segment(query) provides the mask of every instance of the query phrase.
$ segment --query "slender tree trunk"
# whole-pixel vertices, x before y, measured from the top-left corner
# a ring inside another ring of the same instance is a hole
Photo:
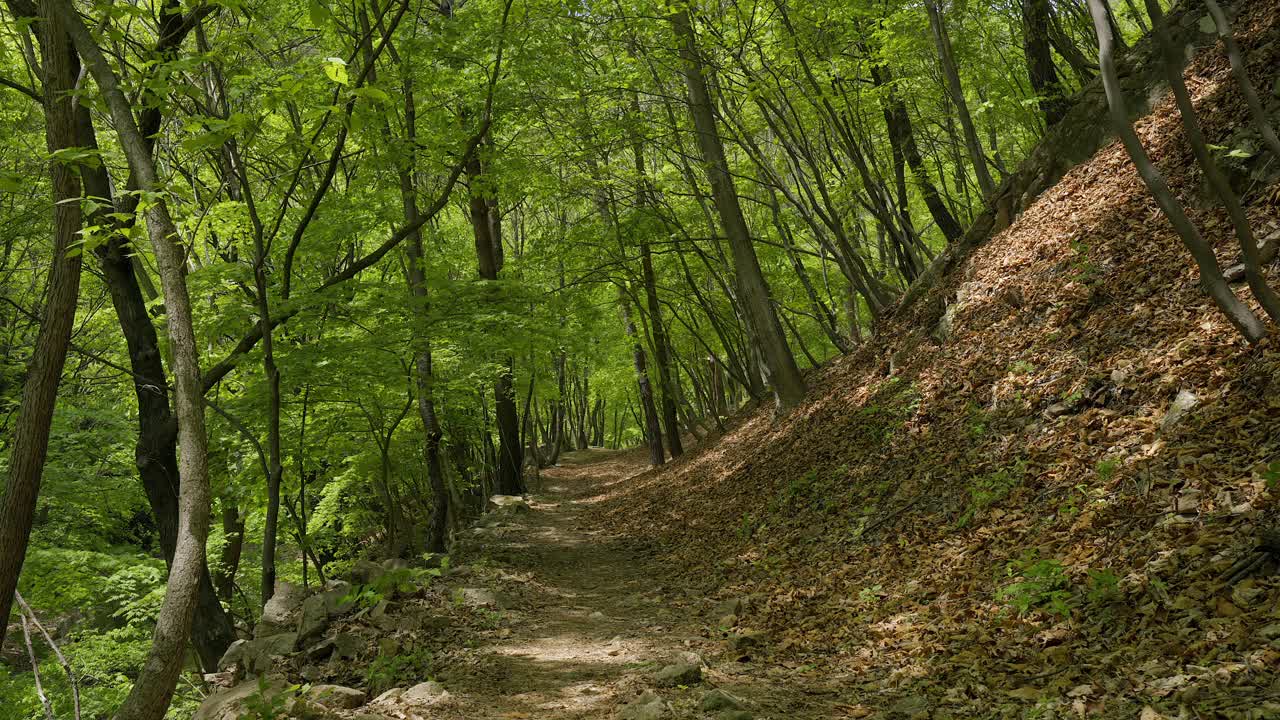
[[[423,269],[423,245],[420,231],[415,231],[408,239],[406,246],[409,286],[415,300],[414,306],[418,324],[417,339],[418,348],[415,354],[415,380],[417,388],[419,415],[426,433],[426,449],[428,481],[433,495],[433,509],[428,532],[428,551],[437,553],[446,551],[447,522],[449,511],[449,495],[445,480],[440,450],[443,435],[434,400],[434,378],[430,340],[426,328],[428,321],[428,296],[425,275]],[[419,214],[411,172],[407,167],[399,173],[406,222],[412,222]],[[406,122],[411,148],[413,144],[415,110],[411,87],[406,87]]]
[[[519,416],[514,394],[511,357],[507,355],[503,361],[504,367],[500,370],[494,384],[495,400],[495,416],[499,437],[496,477],[497,492],[515,496],[524,492],[521,465],[523,450],[520,445]],[[473,229],[480,278],[489,281],[496,280],[503,264],[503,253],[501,235],[501,220],[492,194],[482,191],[485,180],[479,155],[475,155],[467,162],[466,173],[471,186],[469,205],[470,218]]]
[[[155,328],[147,307],[149,278],[122,231],[131,226],[133,220],[123,221],[120,216],[132,217],[136,207],[136,196],[114,197],[105,166],[81,166],[80,171],[85,193],[102,205],[90,218],[90,224],[111,228],[111,236],[95,250],[129,354],[138,414],[138,429],[135,444],[135,464],[159,534],[159,542],[167,567],[172,567],[179,528],[179,470],[177,454],[177,424],[170,407],[168,381]],[[201,568],[196,612],[191,639],[205,672],[216,672],[218,662],[235,637],[233,622],[223,607],[207,566]],[[98,145],[89,110],[83,106],[77,106],[78,145],[96,149]],[[161,118],[159,113],[143,112],[141,131],[146,138],[158,131]]]
[[[913,126],[905,104],[898,95],[888,64],[872,64],[871,70],[872,82],[886,94],[882,97],[883,111],[890,140],[893,146],[898,147],[911,171],[915,182],[939,230],[949,242],[954,242],[963,236],[963,228],[950,212],[930,179],[914,136]]]
[[[205,569],[205,544],[208,532],[210,495],[207,461],[207,441],[203,413],[203,387],[180,240],[149,151],[109,63],[68,0],[49,0],[56,14],[65,25],[106,102],[122,148],[141,191],[157,198],[147,209],[147,226],[159,270],[168,321],[169,346],[173,359],[180,459],[179,531],[165,597],[156,621],[151,652],[132,690],[116,714],[117,720],[160,720],[168,708],[182,665],[182,660],[198,598],[198,588]]]
[[[11,443],[5,492],[0,501],[0,645],[3,640],[32,528],[60,380],[70,340],[79,291],[82,254],[68,252],[76,243],[81,226],[80,185],[75,168],[62,161],[50,161],[49,170],[53,194],[53,229],[52,248],[43,317],[27,372]],[[78,70],[77,58],[65,30],[63,21],[42,1],[40,10],[45,20],[42,28],[43,79],[46,147],[50,153],[76,146],[75,110],[77,101],[72,95]]]
[[[695,33],[687,11],[681,10],[671,15],[670,20],[680,44],[680,54],[689,95],[689,104],[704,165],[722,225],[729,240],[738,288],[744,311],[758,341],[780,411],[786,411],[804,401],[805,385],[770,299],[770,291],[756,256],[719,135]]]
[[[929,16],[931,28],[949,96],[955,108],[962,127],[965,142],[984,201],[994,194],[995,184],[988,168],[981,144],[966,102],[962,86],[944,19],[937,4],[939,0],[926,0],[925,5]]]
[[[1258,342],[1265,334],[1265,327],[1249,308],[1235,296],[1227,284],[1211,247],[1188,217],[1168,186],[1164,178],[1151,162],[1130,123],[1116,70],[1114,54],[1114,41],[1103,0],[1088,0],[1088,6],[1093,19],[1099,43],[1099,58],[1103,83],[1113,125],[1143,180],[1184,244],[1193,256],[1200,271],[1202,285],[1231,323],[1251,342]]]
[[[221,518],[224,540],[220,555],[219,570],[214,582],[218,597],[225,602],[230,602],[232,595],[243,546],[243,537],[245,526],[244,519],[235,503],[225,497],[222,502]]]
[[[1023,45],[1030,84],[1039,97],[1039,106],[1047,126],[1052,126],[1064,117],[1070,105],[1065,95],[1053,60],[1050,38],[1049,0],[1021,0],[1021,9],[1023,32]]]
[[[1145,1],[1153,25],[1155,38],[1163,52],[1165,74],[1175,99],[1185,134],[1198,164],[1201,168],[1210,187],[1226,208],[1243,254],[1246,279],[1253,295],[1273,322],[1280,322],[1280,298],[1268,284],[1262,272],[1259,248],[1248,218],[1236,194],[1211,153],[1183,78],[1183,55],[1181,49],[1172,43],[1159,3],[1154,0]]]
[[[627,334],[633,344],[633,357],[637,380],[640,401],[643,413],[643,428],[650,455],[650,465],[658,466],[665,463],[662,433],[647,368],[646,355],[631,314],[630,303],[624,290],[620,287],[618,292],[620,305]]]

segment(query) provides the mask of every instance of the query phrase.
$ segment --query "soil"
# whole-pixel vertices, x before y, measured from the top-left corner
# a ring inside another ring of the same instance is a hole
[[[698,685],[656,690],[676,717],[704,717],[695,709],[705,693],[717,687],[739,697],[755,718],[812,718],[842,716],[838,692],[806,676],[805,668],[771,664],[759,647],[733,652],[711,602],[700,589],[680,590],[668,582],[668,569],[644,546],[593,520],[590,510],[619,483],[648,468],[644,457],[637,453],[592,450],[569,454],[559,467],[542,471],[542,489],[530,497],[531,512],[511,516],[514,520],[485,528],[474,554],[464,550],[457,560],[498,587],[509,608],[498,611],[497,628],[483,633],[475,647],[453,657],[439,677],[451,696],[431,706],[431,718],[604,718],[654,685],[654,673],[669,663],[703,660],[703,679]]]

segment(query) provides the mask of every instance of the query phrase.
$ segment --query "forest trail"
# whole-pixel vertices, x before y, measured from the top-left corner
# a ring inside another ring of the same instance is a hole
[[[458,560],[495,572],[505,581],[502,592],[521,597],[502,612],[501,628],[468,653],[464,662],[453,662],[439,676],[451,697],[432,706],[432,718],[542,718],[670,717],[811,718],[838,716],[835,691],[788,677],[792,670],[759,662],[749,652],[727,653],[728,643],[715,632],[710,602],[699,589],[675,590],[663,584],[665,571],[660,561],[606,527],[593,525],[587,511],[617,483],[648,468],[640,454],[592,450],[569,454],[559,466],[543,472],[541,490],[530,497],[531,512],[521,514],[515,522],[469,531],[484,536],[483,546]],[[690,653],[702,659],[702,681],[685,687],[656,688],[654,674],[666,665],[697,661]],[[703,698],[716,687],[745,701],[739,715],[698,711]],[[625,706],[647,689],[653,689],[667,705],[667,715],[645,715]]]

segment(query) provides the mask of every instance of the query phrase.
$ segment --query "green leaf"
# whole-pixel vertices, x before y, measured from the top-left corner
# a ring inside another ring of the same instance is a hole
[[[324,71],[326,75],[331,81],[344,85],[349,84],[349,78],[346,66],[346,62],[340,58],[334,57],[327,57],[324,62]]]

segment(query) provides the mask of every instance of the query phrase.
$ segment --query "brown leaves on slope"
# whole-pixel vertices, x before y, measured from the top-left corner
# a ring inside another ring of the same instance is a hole
[[[1170,716],[1269,717],[1280,713],[1275,682],[1280,633],[1280,583],[1264,577],[1224,589],[1218,576],[1249,548],[1274,501],[1262,473],[1280,454],[1280,359],[1274,340],[1249,349],[1199,290],[1194,267],[1118,145],[1111,145],[1048,191],[1011,227],[979,250],[920,307],[951,305],[954,331],[941,346],[917,329],[921,311],[881,330],[871,345],[812,374],[810,402],[779,422],[766,411],[747,416],[723,438],[667,468],[623,483],[601,514],[638,537],[656,536],[691,579],[714,573],[724,594],[763,593],[763,608],[743,621],[772,632],[774,654],[848,676],[849,707],[893,717],[923,709],[938,717],[1018,717],[1035,703],[1065,714],[1130,718]],[[1226,217],[1204,193],[1168,100],[1136,128],[1226,266],[1238,255]],[[1211,50],[1197,56],[1187,76],[1211,141],[1228,148],[1246,141],[1248,117],[1220,54]],[[1255,3],[1237,23],[1262,88],[1271,88],[1280,59],[1277,7]],[[1242,183],[1258,235],[1280,234],[1275,188],[1246,181]],[[1161,424],[1179,391],[1192,392],[1200,403],[1176,424]]]

